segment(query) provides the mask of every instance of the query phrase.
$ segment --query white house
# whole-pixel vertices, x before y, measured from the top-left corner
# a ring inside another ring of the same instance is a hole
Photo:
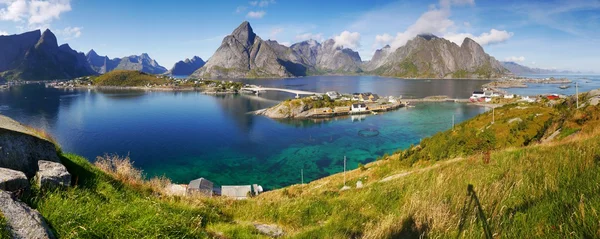
[[[483,91],[475,91],[472,93],[472,97],[475,98],[480,98],[485,97],[485,92]]]
[[[352,104],[351,111],[351,112],[355,113],[356,112],[362,112],[367,111],[367,107],[366,104],[362,103],[358,103],[356,104]]]
[[[328,91],[330,92],[326,92],[326,95],[330,97],[332,99],[336,99],[341,95],[338,92],[334,91]]]
[[[516,96],[513,94],[507,94],[503,96],[505,97],[503,98],[508,99],[512,99]]]

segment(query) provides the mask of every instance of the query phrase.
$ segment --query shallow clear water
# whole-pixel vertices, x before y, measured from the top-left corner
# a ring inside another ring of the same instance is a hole
[[[80,154],[91,160],[105,153],[129,154],[136,166],[142,168],[149,176],[164,175],[179,183],[186,183],[198,177],[205,177],[220,185],[258,183],[267,188],[276,188],[300,182],[300,169],[304,170],[305,182],[342,171],[343,157],[347,156],[349,168],[356,168],[358,164],[372,161],[385,153],[390,153],[416,143],[421,139],[451,127],[453,114],[457,123],[483,112],[485,108],[457,103],[422,103],[413,108],[406,108],[378,115],[335,118],[331,120],[275,120],[246,113],[274,105],[279,100],[293,96],[285,93],[266,93],[260,97],[245,95],[206,95],[195,92],[161,92],[70,90],[47,89],[42,85],[26,85],[0,91],[0,113],[27,124],[46,129],[56,137],[65,151]],[[443,94],[459,98],[466,98],[485,81],[422,81],[364,77],[346,77],[348,84],[344,84],[341,77],[308,77],[299,79],[273,80],[255,80],[251,82],[263,85],[285,85],[289,88],[317,91],[336,90],[343,92],[356,92],[369,91],[383,95],[409,95],[417,97]],[[358,134],[362,130],[379,131],[378,136],[364,137]]]

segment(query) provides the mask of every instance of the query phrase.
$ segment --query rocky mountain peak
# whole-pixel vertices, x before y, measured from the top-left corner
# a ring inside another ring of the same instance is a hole
[[[423,34],[419,34],[418,37],[422,38],[428,41],[433,39],[437,39],[440,38],[435,35],[430,33],[425,33]]]
[[[37,44],[36,43],[36,47],[46,46],[47,47],[58,47],[57,39],[55,35],[48,29],[46,29],[41,36]]]
[[[253,30],[249,22],[245,21],[237,27],[232,33],[231,35],[241,42],[246,46],[251,46],[254,42],[256,35],[253,31]]]

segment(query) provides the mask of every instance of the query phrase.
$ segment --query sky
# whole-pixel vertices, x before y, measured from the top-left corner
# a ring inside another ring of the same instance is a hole
[[[17,34],[37,29],[51,29],[57,36],[59,44],[68,43],[74,49],[84,52],[94,49],[99,55],[107,55],[112,58],[147,53],[165,67],[169,68],[176,62],[196,55],[206,60],[218,49],[224,36],[229,35],[242,21],[248,21],[260,38],[276,40],[281,44],[288,45],[308,39],[322,40],[335,39],[337,44],[358,51],[363,60],[369,60],[377,49],[388,44],[394,48],[399,47],[418,34],[431,33],[450,40],[460,45],[465,37],[470,37],[482,45],[487,53],[502,61],[513,61],[526,66],[551,69],[600,72],[600,0],[546,1],[524,1],[440,0],[422,1],[364,0],[351,1],[345,0],[296,1],[280,0],[222,1],[182,0],[174,1],[152,0],[138,1],[104,0],[0,0],[0,35]]]

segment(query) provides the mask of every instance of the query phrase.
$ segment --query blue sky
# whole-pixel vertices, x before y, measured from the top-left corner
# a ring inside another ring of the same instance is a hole
[[[228,34],[244,20],[249,21],[258,35],[265,39],[273,39],[284,44],[290,44],[310,38],[322,41],[331,38],[336,39],[340,44],[358,51],[364,60],[369,60],[375,50],[387,44],[398,47],[417,34],[428,32],[444,37],[459,44],[467,35],[482,44],[486,52],[500,60],[512,60],[524,65],[543,68],[591,71],[600,72],[600,0],[559,1],[491,1],[469,0],[405,1],[377,0],[365,1],[342,1],[334,0],[308,1],[265,0],[239,1],[201,1],[197,0],[161,1],[156,0],[136,1],[110,0],[0,0],[0,34],[15,34],[39,28],[49,28],[56,33],[60,43],[68,43],[76,50],[86,52],[93,47],[99,54],[115,57],[147,53],[168,69],[177,61],[197,55],[207,60],[219,46],[224,36]]]

